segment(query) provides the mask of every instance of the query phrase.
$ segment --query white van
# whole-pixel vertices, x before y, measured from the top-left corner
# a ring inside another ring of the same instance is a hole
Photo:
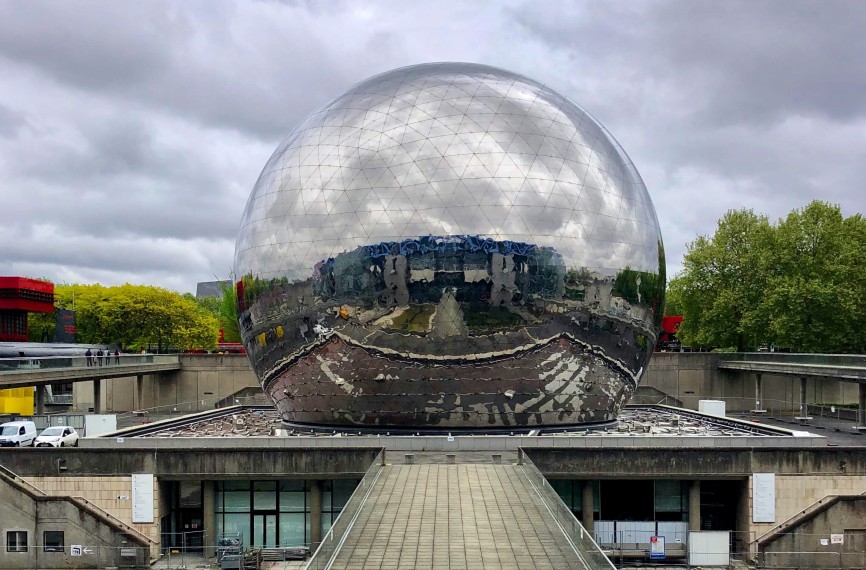
[[[0,447],[14,447],[33,446],[37,433],[34,422],[30,421],[13,421],[0,425]]]

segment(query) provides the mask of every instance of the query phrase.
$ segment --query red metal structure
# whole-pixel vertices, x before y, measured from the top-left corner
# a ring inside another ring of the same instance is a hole
[[[31,312],[44,313],[54,313],[54,283],[21,277],[8,277],[0,276],[0,341],[9,342],[24,342],[28,340],[27,314]]]
[[[656,350],[673,350],[679,348],[680,343],[676,336],[683,320],[683,316],[663,316],[661,324],[661,328],[656,348]]]

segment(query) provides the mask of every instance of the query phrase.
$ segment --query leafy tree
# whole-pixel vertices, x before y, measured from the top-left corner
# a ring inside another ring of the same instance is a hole
[[[56,305],[62,308],[72,308],[74,299],[79,343],[118,343],[121,347],[136,349],[154,346],[159,350],[170,348],[183,350],[197,348],[209,350],[215,348],[218,334],[218,320],[200,308],[193,298],[157,287],[127,284],[117,287],[104,287],[100,285],[75,285],[56,285],[55,294]]]
[[[695,346],[732,347],[740,351],[754,348],[767,338],[767,320],[761,303],[768,279],[767,266],[770,261],[768,254],[773,251],[773,229],[765,216],[759,216],[751,210],[731,210],[719,221],[716,233],[711,237],[701,236],[687,245],[683,271],[670,282],[671,295],[681,307],[684,320],[678,336],[685,344]]]
[[[862,264],[866,250],[866,223],[860,215],[845,220],[838,206],[816,201],[801,209],[792,212],[777,225],[777,247],[774,258],[774,271],[769,281],[765,300],[772,336],[777,344],[800,351],[819,352],[859,352],[864,346],[863,322],[865,317],[864,303],[866,299]]]
[[[793,211],[775,225],[750,210],[729,211],[721,220],[712,238],[701,236],[687,246],[683,271],[670,283],[669,294],[672,303],[684,317],[679,336],[685,344],[753,351],[758,345],[772,343],[799,351],[826,352],[862,352],[866,346],[866,274],[861,267],[866,255],[866,221],[860,214],[845,219],[837,206],[815,200],[803,209]]]

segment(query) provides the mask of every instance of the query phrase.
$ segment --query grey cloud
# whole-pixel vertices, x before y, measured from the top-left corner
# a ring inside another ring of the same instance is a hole
[[[206,2],[196,7],[160,2],[131,4],[87,1],[57,4],[50,2],[0,4],[0,57],[38,69],[60,83],[98,95],[119,96],[132,103],[158,107],[184,117],[195,117],[205,125],[220,125],[265,138],[280,136],[307,111],[335,94],[346,81],[347,61],[330,59],[325,38],[314,37],[303,23],[301,8],[288,6],[272,20],[252,9],[243,10],[229,2]],[[297,81],[302,76],[315,81]],[[254,25],[261,29],[242,29]]]
[[[625,72],[647,89],[645,96],[651,96],[660,83],[670,82],[687,104],[698,111],[696,117],[709,124],[781,120],[790,113],[814,114],[842,121],[866,115],[866,100],[860,95],[866,87],[866,33],[866,4],[854,2],[794,0],[783,3],[766,0],[735,0],[723,2],[674,0],[634,4],[602,3],[571,11],[538,10],[530,3],[514,11],[515,21],[546,44],[570,51],[575,57],[615,68],[618,75]]]
[[[27,123],[24,113],[17,112],[10,108],[0,103],[0,137],[14,138],[18,133]]]
[[[774,218],[817,197],[841,204],[846,213],[865,212],[866,142],[866,33],[866,5],[859,2],[676,1],[539,4],[514,1],[465,3],[233,2],[229,0],[131,3],[92,1],[0,3],[0,195],[4,217],[0,237],[15,246],[0,252],[0,274],[48,275],[56,279],[153,282],[192,291],[195,281],[224,277],[231,265],[232,245],[249,191],[278,140],[304,116],[365,77],[399,66],[428,61],[474,61],[500,66],[544,82],[584,106],[618,137],[648,184],[663,229],[671,273],[677,270],[686,241],[713,231],[715,222],[728,208],[751,207]],[[116,255],[136,254],[117,262]]]

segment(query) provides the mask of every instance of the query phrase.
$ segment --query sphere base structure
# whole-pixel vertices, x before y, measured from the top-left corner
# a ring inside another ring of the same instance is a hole
[[[511,354],[460,362],[438,360],[432,363],[418,358],[403,360],[349,342],[335,334],[272,378],[265,388],[286,423],[328,426],[334,428],[361,428],[420,430],[447,430],[532,429],[612,422],[634,392],[635,384],[617,365],[563,336]]]

